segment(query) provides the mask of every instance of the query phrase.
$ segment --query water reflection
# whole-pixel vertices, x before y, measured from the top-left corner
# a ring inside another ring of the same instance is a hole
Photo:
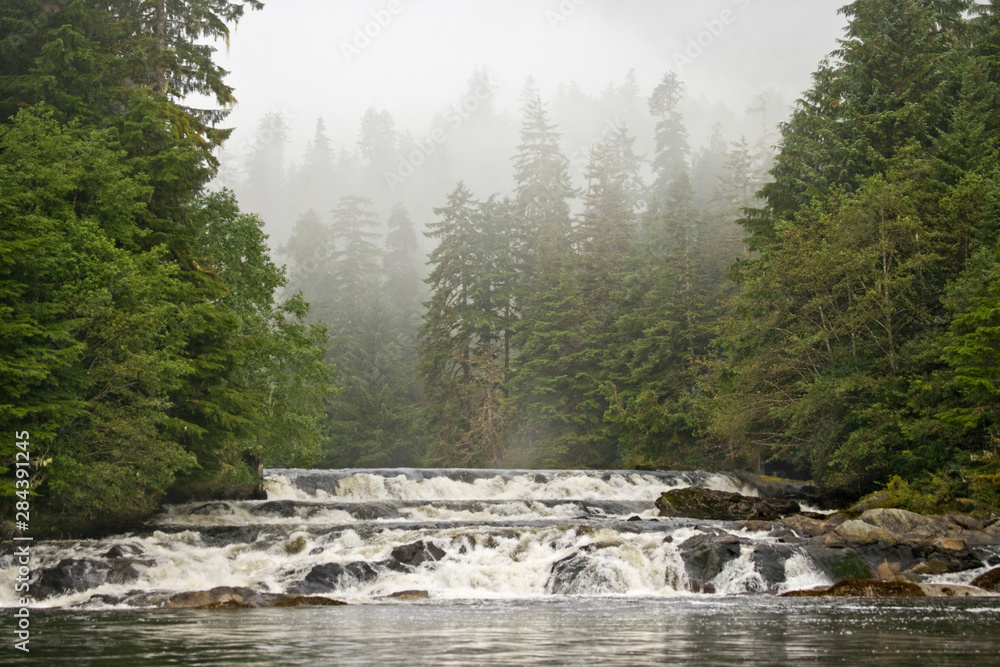
[[[58,611],[38,612],[32,625],[30,663],[10,647],[3,647],[5,664],[56,664],[247,665],[492,664],[515,665],[579,664],[650,665],[673,664],[878,664],[977,665],[998,664],[1000,647],[1000,599],[935,599],[867,602],[750,597],[719,599],[634,599],[566,598],[541,601],[458,602],[287,609],[214,611],[164,610],[85,612]]]

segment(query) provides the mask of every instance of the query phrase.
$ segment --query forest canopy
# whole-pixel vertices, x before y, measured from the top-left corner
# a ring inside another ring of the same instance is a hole
[[[450,142],[510,165],[508,191],[474,192],[478,171],[426,195],[437,203],[426,211],[407,209],[400,194],[429,186],[403,169],[419,147],[385,110],[369,109],[353,148],[335,150],[322,119],[297,167],[282,169],[287,130],[279,114],[264,118],[243,179],[220,191],[218,151],[230,133],[221,126],[235,98],[211,46],[260,1],[200,0],[166,3],[65,1],[5,4],[0,13],[0,420],[6,433],[31,432],[32,496],[43,530],[64,534],[132,525],[167,500],[247,495],[260,483],[259,465],[340,467],[741,468],[838,484],[862,494],[888,482],[1000,504],[1000,114],[1000,0],[859,0],[843,7],[847,31],[773,138],[727,137],[719,126],[699,148],[687,133],[685,80],[671,71],[644,93],[631,72],[595,100],[570,89],[548,100],[530,78],[524,85],[514,129],[494,106],[489,71],[477,67],[468,82],[476,113],[452,129],[442,116],[439,129],[448,142],[427,159],[447,161]],[[0,506],[17,503],[12,438],[0,441]],[[250,211],[296,220],[280,247],[269,248],[261,217]],[[553,109],[600,109],[567,129],[553,121]],[[583,155],[564,154],[566,129],[591,141]],[[187,106],[194,95],[214,101],[209,109]],[[506,136],[515,150],[498,154]]]

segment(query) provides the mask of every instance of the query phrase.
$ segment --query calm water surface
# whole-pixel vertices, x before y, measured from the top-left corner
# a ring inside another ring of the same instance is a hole
[[[17,656],[10,643],[0,649],[0,664],[243,665],[425,665],[683,665],[780,664],[1000,665],[1000,599],[835,600],[785,599],[768,596],[717,598],[702,597],[669,599],[559,598],[544,600],[451,601],[401,604],[372,604],[315,608],[208,611],[176,610],[106,611],[38,610],[33,616],[30,657]]]

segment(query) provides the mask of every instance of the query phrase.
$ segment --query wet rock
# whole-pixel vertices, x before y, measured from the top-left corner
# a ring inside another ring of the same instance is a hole
[[[983,521],[972,516],[960,514],[948,514],[945,518],[952,523],[965,530],[974,531],[982,531],[985,526]]]
[[[303,535],[298,535],[298,536],[285,542],[283,546],[285,552],[290,555],[298,554],[305,550],[308,544],[307,538]]]
[[[896,539],[892,532],[886,529],[861,520],[848,520],[835,528],[832,534],[827,537],[826,546],[847,545],[851,546],[873,544],[881,542],[890,543],[895,543]]]
[[[339,606],[346,605],[346,602],[322,596],[304,595],[284,595],[277,594],[264,597],[270,603],[263,606],[276,607],[324,606]]]
[[[800,536],[815,537],[826,533],[831,529],[825,522],[800,515],[794,515],[780,519],[781,524]]]
[[[222,513],[227,510],[231,510],[231,506],[227,503],[221,502],[210,502],[202,504],[190,506],[187,512],[192,515],[210,515]]]
[[[905,572],[904,574],[925,575],[940,575],[952,571],[948,563],[938,558],[934,558],[918,564]]]
[[[577,551],[553,563],[550,569],[550,575],[546,583],[546,591],[551,594],[570,594],[578,592],[578,582],[590,563],[589,554],[596,550],[598,545],[591,544],[583,547]]]
[[[429,599],[429,592],[425,590],[405,590],[401,591],[398,591],[382,597],[389,599],[398,599],[406,601]]]
[[[108,551],[103,554],[103,558],[115,559],[133,556],[139,556],[144,553],[142,548],[138,545],[129,543],[113,545]]]
[[[706,589],[710,583],[722,570],[728,562],[740,556],[743,544],[749,544],[748,540],[739,538],[731,534],[717,535],[704,534],[691,537],[678,547],[693,592],[712,592]]]
[[[909,535],[924,537],[931,536],[947,536],[959,533],[963,530],[959,525],[942,516],[926,516],[900,509],[886,508],[878,508],[863,512],[860,516],[859,520],[898,536]]]
[[[774,529],[774,525],[771,521],[754,520],[746,520],[741,523],[740,527],[750,532],[769,532]]]
[[[856,580],[869,579],[874,576],[873,567],[853,549],[821,547],[819,548],[811,547],[807,549],[807,553],[822,570],[835,581],[854,579]]]
[[[546,583],[546,591],[552,594],[585,594],[598,592],[603,593],[625,593],[628,587],[619,570],[607,562],[601,562],[593,556],[604,547],[599,544],[590,544],[555,562],[550,569],[550,576]]]
[[[851,504],[856,497],[848,490],[841,487],[826,486],[807,481],[801,481],[769,477],[747,472],[736,472],[734,476],[746,485],[756,490],[761,498],[787,500],[795,500],[803,502],[823,510],[833,510],[845,508]]]
[[[40,599],[56,595],[85,591],[102,585],[106,583],[117,584],[129,583],[139,578],[139,573],[131,563],[123,560],[100,561],[89,559],[63,559],[56,566],[42,570],[37,580],[31,587],[33,595]]]
[[[889,598],[912,597],[925,597],[926,593],[920,586],[911,582],[901,581],[844,580],[828,588],[805,591],[795,591],[782,595],[789,597],[866,597]]]
[[[633,515],[626,519],[627,522],[631,522],[642,521],[641,517],[637,515]]]
[[[237,544],[251,544],[257,541],[263,535],[260,528],[244,526],[207,526],[199,529],[198,534],[203,544],[212,547],[225,547]]]
[[[220,609],[275,607],[292,607],[312,605],[319,606],[344,605],[344,602],[325,597],[288,594],[280,594],[262,593],[246,587],[235,587],[219,586],[206,591],[196,591],[184,592],[171,595],[164,600],[161,606],[165,608]]]
[[[446,555],[445,551],[431,542],[425,542],[422,540],[417,542],[401,546],[392,550],[391,555],[392,560],[399,564],[416,567],[426,562],[431,562],[438,561]]]
[[[756,545],[750,557],[755,569],[761,576],[767,584],[769,589],[773,590],[777,585],[786,582],[785,563],[794,553],[792,548],[785,545],[764,543]]]
[[[297,514],[297,508],[301,507],[301,503],[291,500],[272,500],[249,508],[249,513],[256,516],[275,516],[285,518],[295,517]]]
[[[799,504],[789,500],[773,500],[750,497],[739,494],[712,490],[698,487],[687,487],[666,492],[657,499],[656,503],[660,516],[734,521],[743,520],[775,520],[787,515],[799,512]]]
[[[972,580],[971,585],[995,593],[1000,593],[1000,568],[995,568],[979,576]]]
[[[371,564],[361,561],[346,564],[334,563],[328,563],[314,566],[302,581],[289,587],[289,593],[303,595],[308,595],[336,590],[352,584],[361,583],[373,580],[378,576],[378,572]]]
[[[918,584],[927,597],[973,597],[988,596],[991,594],[977,587],[955,584]]]
[[[253,604],[259,596],[257,592],[245,587],[237,587],[219,586],[206,591],[188,591],[171,595],[161,605],[166,608],[192,608],[201,609],[240,608],[258,606]]]

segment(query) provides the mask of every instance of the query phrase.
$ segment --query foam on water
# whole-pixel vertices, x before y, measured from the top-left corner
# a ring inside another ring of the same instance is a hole
[[[733,476],[693,472],[412,470],[353,470],[328,471],[268,470],[268,500],[203,502],[169,506],[151,521],[148,532],[97,540],[39,541],[32,546],[33,587],[40,588],[39,575],[69,558],[99,567],[126,566],[137,578],[38,600],[38,607],[137,603],[134,590],[159,595],[224,586],[244,586],[275,594],[299,588],[317,565],[365,563],[378,574],[365,582],[346,576],[321,593],[351,602],[373,602],[400,591],[423,590],[433,599],[539,598],[549,596],[691,596],[690,549],[684,542],[697,535],[713,550],[738,539],[741,553],[715,572],[711,587],[720,595],[778,592],[830,585],[828,576],[801,551],[784,559],[784,582],[766,582],[758,559],[769,559],[769,573],[782,565],[778,542],[768,531],[750,531],[734,523],[659,518],[653,501],[665,490],[695,485],[729,491],[750,492]],[[14,589],[16,567],[10,554],[0,557],[0,607],[17,605]],[[400,546],[431,543],[439,556],[416,566],[403,565],[392,555]],[[967,583],[977,572],[935,578],[941,582]],[[116,545],[128,552],[113,560],[107,552]]]

